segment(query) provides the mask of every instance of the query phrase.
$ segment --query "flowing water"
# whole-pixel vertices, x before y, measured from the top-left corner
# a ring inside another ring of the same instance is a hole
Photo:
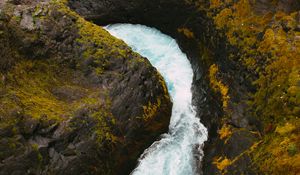
[[[191,175],[201,173],[197,168],[203,156],[202,148],[204,143],[207,139],[207,130],[200,122],[196,115],[192,102],[192,94],[191,90],[193,75],[192,69],[187,57],[180,49],[175,40],[168,36],[153,28],[140,25],[124,24],[115,24],[105,27],[109,32],[116,37],[121,39],[127,43],[134,50],[143,56],[148,58],[152,65],[161,73],[165,80],[171,97],[173,102],[172,114],[169,126],[169,132],[162,135],[160,140],[155,142],[140,156],[138,165],[132,173],[134,175]]]

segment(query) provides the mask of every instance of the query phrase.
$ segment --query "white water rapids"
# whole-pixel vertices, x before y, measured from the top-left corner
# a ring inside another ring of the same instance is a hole
[[[124,24],[115,24],[105,27],[109,32],[116,37],[121,39],[129,45],[135,51],[143,56],[148,58],[152,65],[161,73],[165,80],[171,97],[173,102],[172,114],[168,133],[162,135],[160,140],[155,142],[140,156],[139,163],[131,175],[191,175],[201,173],[197,168],[203,156],[202,148],[204,143],[207,139],[207,130],[200,122],[196,115],[192,105],[192,94],[191,90],[193,75],[192,69],[187,57],[180,49],[175,40],[168,36],[153,28],[140,25]]]

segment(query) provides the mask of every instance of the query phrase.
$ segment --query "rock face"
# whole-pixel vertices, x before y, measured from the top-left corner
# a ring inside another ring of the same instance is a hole
[[[88,0],[69,0],[69,6],[87,19],[99,24],[104,24],[124,22],[129,23],[138,23],[155,27],[177,39],[182,49],[188,54],[195,73],[193,91],[195,104],[198,109],[198,115],[209,130],[209,140],[204,148],[205,155],[202,167],[204,174],[281,174],[285,173],[296,174],[299,170],[299,144],[299,107],[299,80],[299,12],[300,6],[297,0],[282,1],[262,0],[256,1],[248,0],[230,1],[208,0],[171,0],[143,1],[131,0],[127,1],[115,0],[102,1]]]
[[[123,42],[113,37],[102,28],[86,21],[60,1],[0,1],[0,76],[0,174],[127,174],[133,169],[140,154],[162,133],[167,131],[171,112],[171,104],[165,84],[160,74],[150,64],[146,59],[135,53]]]

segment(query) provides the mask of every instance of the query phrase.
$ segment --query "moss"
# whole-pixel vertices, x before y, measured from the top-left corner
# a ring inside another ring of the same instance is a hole
[[[296,174],[300,171],[299,167],[300,155],[298,151],[300,147],[300,141],[299,130],[295,129],[298,128],[300,124],[299,119],[293,119],[293,124],[287,123],[282,126],[277,126],[275,133],[271,133],[265,136],[264,137],[260,146],[255,149],[252,154],[253,155],[253,159],[256,164],[260,169],[263,172],[267,174]],[[272,166],[269,165],[272,164]]]
[[[223,4],[222,0],[210,0],[210,8],[219,8],[222,4],[223,6]]]
[[[41,153],[38,153],[38,158],[37,158],[40,163],[42,163],[43,159],[43,157]]]
[[[144,113],[143,118],[146,121],[151,121],[149,120],[153,119],[154,116],[157,116],[157,112],[158,114],[160,107],[161,109],[161,99],[159,98],[158,97],[156,103],[152,103],[149,101],[147,106],[143,106]]]
[[[227,24],[228,26],[228,20],[229,22],[231,17],[232,19],[232,10],[228,8],[223,9],[219,14],[217,14],[215,18],[214,18],[217,29],[221,29],[225,27]],[[236,43],[231,43],[234,44]]]
[[[158,75],[159,81],[160,83],[163,88],[163,89],[165,96],[166,99],[169,99],[169,95],[167,87],[165,82],[162,76],[158,71],[157,73],[157,77]]]
[[[80,84],[81,80],[77,81],[79,84],[73,83],[74,78],[76,79],[82,76],[74,77],[74,70],[62,65],[60,66],[50,61],[34,60],[23,60],[16,64],[16,65],[8,74],[5,86],[2,84],[1,89],[6,91],[5,96],[1,96],[0,107],[1,105],[0,115],[5,117],[7,120],[0,120],[0,127],[3,128],[16,125],[19,119],[18,112],[20,116],[25,115],[37,119],[46,118],[48,121],[53,119],[58,121],[65,120],[72,116],[77,110],[85,106],[93,111],[92,117],[96,118],[97,124],[96,131],[99,143],[105,139],[115,141],[116,139],[111,133],[109,124],[115,123],[113,116],[107,112],[108,108],[103,108],[103,102],[107,106],[111,105],[109,101],[102,101],[97,89],[91,87],[87,87],[82,84]],[[84,92],[85,98],[79,98],[71,101],[59,98],[53,94],[53,90],[58,87],[69,89],[80,89],[80,91]],[[17,114],[11,115],[14,110],[17,110]]]
[[[225,157],[220,157],[216,159],[215,159],[213,163],[214,164],[215,164],[218,170],[223,173],[226,173],[226,168],[232,163],[231,160]]]
[[[89,69],[95,72],[96,76],[101,76],[111,61],[111,59],[131,58],[132,56],[135,57],[134,62],[141,61],[139,62],[145,61],[139,55],[134,53],[124,42],[112,36],[105,30],[101,27],[91,22],[87,21],[66,6],[65,2],[57,1],[53,0],[52,4],[55,8],[63,14],[66,14],[72,17],[76,22],[75,26],[78,31],[78,36],[75,41],[80,45],[83,51],[81,56],[85,59],[93,63],[89,64]],[[77,66],[80,68],[82,63],[78,63]]]
[[[255,92],[251,94],[252,98],[249,101],[249,115],[252,115],[259,119],[266,126],[272,126],[276,128],[274,131],[262,136],[260,144],[251,151],[255,158],[254,162],[258,166],[260,171],[267,174],[282,174],[286,172],[289,174],[298,174],[295,172],[300,172],[299,167],[299,152],[290,150],[298,150],[299,146],[296,142],[299,142],[295,136],[299,132],[300,101],[300,75],[299,77],[300,63],[299,59],[300,51],[300,47],[299,32],[295,30],[297,23],[297,13],[287,13],[277,10],[265,10],[261,12],[256,8],[259,2],[246,0],[230,1],[222,0],[210,0],[208,5],[199,0],[191,1],[186,2],[197,7],[202,11],[206,12],[206,16],[214,22],[215,28],[219,36],[214,38],[217,43],[219,38],[226,39],[228,45],[223,47],[235,49],[239,53],[228,53],[228,59],[240,67],[244,67],[247,71],[248,81],[252,82],[256,88]],[[224,89],[222,96],[226,98],[228,91],[223,87],[224,83],[220,82],[221,78],[216,77],[219,68],[214,64],[214,59],[206,61],[208,65],[212,65],[209,70],[209,77],[212,88],[216,91],[223,92],[219,89]],[[278,5],[278,1],[273,1],[274,9]],[[223,103],[223,107],[227,105]],[[288,153],[293,151],[293,154]]]
[[[298,153],[298,149],[296,144],[295,143],[291,143],[291,145],[290,143],[287,149],[289,156],[294,156]]]
[[[25,115],[33,116],[31,117],[35,118],[39,118],[45,115],[50,119],[59,119],[65,115],[67,115],[68,105],[63,102],[58,100],[50,91],[52,86],[57,86],[63,84],[56,78],[55,73],[47,64],[37,61],[24,60],[18,63],[8,74],[7,79],[8,83],[5,88],[7,90],[7,94],[4,101],[4,106],[21,106],[23,110]],[[58,69],[52,67],[53,70]]]
[[[185,36],[190,39],[195,38],[194,34],[190,29],[186,28],[179,28],[176,30],[180,33],[181,33]]]
[[[31,146],[33,150],[38,151],[39,149],[39,148],[38,144],[32,144]]]
[[[217,74],[219,70],[218,66],[215,64],[214,64],[210,66],[209,71],[209,78],[211,86],[215,91],[220,93],[222,98],[223,105],[223,109],[226,110],[228,106],[228,103],[230,98],[228,94],[229,89],[228,88],[222,81],[217,79]]]
[[[285,135],[290,133],[294,131],[296,128],[293,124],[289,123],[287,123],[283,126],[277,126],[275,132],[279,133],[281,135]]]
[[[125,43],[113,37],[106,31],[102,28],[90,22],[85,21],[82,17],[78,17],[77,24],[79,31],[80,38],[77,39],[78,42],[85,45],[94,45],[94,47],[91,47],[87,49],[84,53],[84,57],[87,58],[92,58],[103,64],[105,64],[105,59],[106,59],[113,56],[117,58],[125,58],[130,50],[128,49],[124,49],[126,48]]]
[[[103,143],[104,140],[115,140],[114,137],[115,139],[114,135],[112,135],[110,130],[110,126],[108,125],[106,120],[107,120],[109,116],[108,115],[106,112],[98,109],[93,114],[92,112],[92,117],[97,120],[97,124],[95,132],[97,136],[97,142],[99,143]]]
[[[227,139],[228,141],[228,138],[232,135],[232,131],[229,125],[224,124],[220,130],[218,132],[220,139],[225,139],[225,144]]]

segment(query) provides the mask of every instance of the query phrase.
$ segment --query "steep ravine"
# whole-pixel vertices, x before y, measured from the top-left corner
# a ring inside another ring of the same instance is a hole
[[[100,26],[116,23],[136,23],[154,27],[176,39],[182,51],[186,53],[191,63],[194,73],[192,92],[197,115],[208,129],[209,139],[205,145],[203,162],[198,165],[205,175],[217,174],[256,174],[293,175],[300,172],[300,55],[300,2],[296,0],[126,0],[0,0],[0,170],[0,174],[109,174],[129,174],[136,165],[139,155],[162,133],[167,131],[172,106],[160,74],[153,68],[147,60],[134,52],[124,43],[105,32]]]
[[[299,71],[300,67],[299,59],[300,3],[296,0],[291,0],[287,2],[283,0],[259,0],[255,1],[249,0],[228,1],[210,0],[168,0],[146,1],[131,0],[127,1],[115,0],[101,1],[87,0],[69,0],[70,7],[86,18],[100,25],[104,25],[112,23],[136,23],[154,27],[175,38],[190,60],[194,71],[193,92],[194,102],[197,107],[197,113],[209,131],[209,140],[204,148],[205,155],[202,167],[204,174],[280,174],[285,173],[294,174],[300,171],[299,140],[299,132],[300,124],[299,119],[300,111],[298,107],[300,103]]]
[[[143,24],[155,27],[175,38],[184,52],[188,55],[194,72],[193,88],[193,102],[197,109],[197,114],[209,131],[209,139],[204,150],[204,159],[202,163],[197,166],[202,169],[204,174],[217,174],[218,170],[217,166],[213,163],[217,157],[227,156],[233,158],[251,146],[255,140],[255,136],[247,130],[238,132],[226,146],[219,138],[218,130],[222,127],[220,123],[225,114],[222,108],[222,103],[218,93],[214,92],[210,85],[209,72],[209,66],[213,61],[222,60],[222,70],[229,72],[225,74],[234,75],[230,81],[233,82],[231,87],[233,92],[240,93],[235,97],[239,99],[243,98],[245,89],[252,87],[247,85],[246,79],[242,78],[243,73],[236,73],[235,70],[242,72],[238,65],[231,64],[229,60],[225,61],[225,57],[227,52],[225,46],[225,41],[220,39],[212,29],[213,25],[211,20],[205,16],[203,12],[192,6],[187,5],[182,1],[161,1],[155,2],[151,1],[132,1],[127,3],[115,0],[104,3],[98,3],[91,1],[87,2],[77,1],[70,1],[70,6],[83,16],[101,25],[118,22],[126,22]],[[242,172],[251,172],[247,166],[239,166],[233,171]],[[189,31],[179,30],[179,29],[191,28],[194,32],[189,35]],[[248,119],[238,114],[237,116],[241,118],[236,120],[246,120],[246,124]],[[250,164],[249,160],[247,159],[238,164]],[[240,87],[239,84],[245,84]],[[244,81],[243,83],[238,81]]]
[[[195,107],[192,103],[192,95],[191,88],[193,77],[193,71],[187,57],[180,49],[174,39],[162,33],[156,29],[140,25],[124,24],[113,24],[105,28],[113,35],[123,40],[137,52],[148,58],[152,65],[157,68],[164,78],[166,82],[173,104],[172,114],[169,126],[169,131],[161,136],[161,138],[155,142],[148,148],[144,152],[140,157],[139,162],[132,175],[151,175],[155,174],[164,175],[188,175],[197,174],[201,172],[197,165],[202,161],[203,155],[203,149],[204,143],[207,139],[207,130],[196,116]]]

